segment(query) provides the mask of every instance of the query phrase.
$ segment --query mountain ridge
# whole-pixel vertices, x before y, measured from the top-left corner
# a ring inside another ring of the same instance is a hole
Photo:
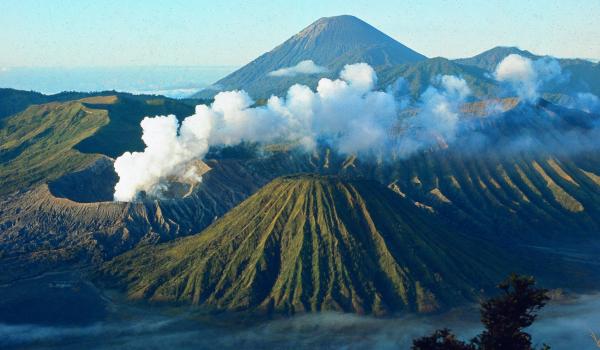
[[[543,57],[534,54],[526,50],[519,49],[518,47],[506,46],[497,46],[491,49],[490,49],[471,57],[456,59],[452,61],[463,65],[474,66],[489,71],[493,71],[501,60],[511,54],[516,54],[531,59],[537,59]]]
[[[587,60],[575,58],[557,58],[547,55],[538,55],[526,50],[515,47],[505,46],[498,46],[471,57],[452,60],[454,62],[464,66],[476,67],[488,73],[493,73],[498,64],[506,57],[511,54],[516,54],[535,61],[544,57],[556,59],[562,70],[561,78],[545,84],[541,91],[547,94],[555,94],[567,99],[571,96],[580,93],[591,93],[600,97],[600,64]]]

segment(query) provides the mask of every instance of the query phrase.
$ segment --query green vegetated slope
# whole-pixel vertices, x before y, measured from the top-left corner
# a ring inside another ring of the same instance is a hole
[[[444,149],[422,152],[408,158],[393,162],[387,170],[370,169],[366,170],[382,182],[392,184],[396,190],[446,216],[453,222],[470,223],[469,232],[486,232],[503,240],[514,238],[535,240],[543,237],[555,239],[577,239],[595,237],[600,230],[600,154],[595,136],[598,116],[561,108],[544,102],[534,106],[519,105],[509,111],[498,116],[474,120],[472,131],[465,134],[459,134],[456,141]],[[475,140],[468,135],[479,135]]]
[[[501,277],[507,266],[505,255],[481,242],[469,239],[440,225],[435,218],[374,181],[351,180],[315,175],[298,175],[276,179],[236,207],[200,234],[158,246],[143,246],[116,258],[105,265],[101,273],[118,285],[125,286],[131,298],[157,301],[174,301],[206,305],[217,309],[269,311],[289,313],[308,311],[337,310],[377,314],[400,311],[428,312],[474,299]]]
[[[0,196],[14,191],[26,189],[32,185],[53,180],[64,174],[80,169],[92,163],[101,154],[115,158],[126,151],[143,151],[140,122],[146,116],[173,114],[182,119],[193,113],[195,104],[201,101],[178,101],[162,97],[136,96],[125,94],[107,95],[103,93],[97,95],[81,94],[86,97],[77,100],[39,104],[32,104],[39,99],[64,98],[69,94],[49,96],[22,92],[21,96],[24,104],[31,105],[21,112],[3,119],[0,128],[0,182],[3,186],[0,190]]]
[[[75,148],[84,153],[99,153],[114,158],[119,156],[126,151],[141,151],[145,148],[141,139],[142,133],[140,122],[144,117],[149,116],[174,114],[181,120],[194,113],[195,104],[203,101],[178,101],[162,97],[144,97],[121,94],[116,101],[105,103],[101,101],[94,101],[94,108],[107,110],[110,117],[110,122],[91,137],[81,141]]]
[[[24,111],[4,120],[0,133],[0,183],[2,183],[0,194],[5,194],[28,187],[39,182],[51,180],[89,164],[96,159],[98,155],[87,155],[73,150],[74,146],[84,139],[91,136],[100,128],[109,122],[107,111],[90,108],[77,101],[63,103],[53,103],[31,106]]]
[[[449,151],[426,155],[419,155],[396,164],[387,176],[391,188],[418,203],[420,207],[443,216],[466,231],[502,241],[536,242],[543,245],[551,245],[558,241],[589,239],[596,238],[600,228],[600,158],[597,152],[578,156],[568,157],[546,154],[517,154],[505,157],[487,153],[478,158],[461,156]]]
[[[107,91],[98,93],[66,92],[50,95],[44,95],[44,94],[32,91],[26,91],[7,88],[0,88],[0,121],[5,118],[23,111],[28,107],[34,104],[41,104],[53,102],[62,102],[80,99],[94,95],[110,95],[116,93],[113,91]]]

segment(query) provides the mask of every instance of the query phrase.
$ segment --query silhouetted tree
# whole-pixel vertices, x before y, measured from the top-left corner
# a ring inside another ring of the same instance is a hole
[[[440,330],[436,330],[432,335],[420,338],[413,341],[412,349],[423,350],[423,349],[432,350],[475,350],[477,349],[474,344],[469,344],[457,339],[455,335],[449,330],[449,329],[445,328]]]
[[[498,296],[485,301],[481,305],[481,320],[485,328],[483,332],[468,343],[458,340],[454,334],[448,329],[438,330],[431,335],[414,340],[412,350],[528,350],[532,350],[531,336],[522,330],[534,322],[537,316],[536,312],[544,306],[548,300],[547,289],[535,288],[535,280],[531,277],[512,274],[497,287],[503,292]],[[542,349],[550,349],[545,344]]]
[[[531,349],[531,336],[522,330],[534,322],[537,316],[536,312],[543,307],[548,299],[547,290],[535,288],[535,281],[532,277],[512,275],[498,286],[503,294],[482,303],[481,308],[481,320],[485,327],[484,331],[476,340],[481,349],[498,349],[527,350]]]

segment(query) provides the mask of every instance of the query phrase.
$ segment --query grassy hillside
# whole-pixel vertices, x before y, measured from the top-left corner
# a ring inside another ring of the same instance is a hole
[[[104,110],[100,110],[87,107],[81,102],[74,101],[65,103],[52,103],[32,106],[20,113],[4,120],[3,126],[0,130],[0,183],[2,183],[0,194],[5,194],[28,187],[39,182],[51,180],[89,164],[98,156],[84,154],[72,149],[75,145],[93,134],[103,126],[109,123],[108,113]]]
[[[482,152],[479,157],[464,156],[448,150],[433,154],[419,155],[398,163],[378,177],[389,182],[398,193],[447,218],[450,223],[461,226],[464,230],[473,234],[482,233],[487,237],[501,242],[514,241],[552,244],[557,241],[569,240],[573,241],[596,238],[600,228],[600,186],[598,166],[600,161],[598,153],[569,157],[546,154],[516,154],[504,157],[490,152]]]
[[[115,101],[88,100],[88,104],[94,108],[106,110],[110,118],[110,122],[93,135],[77,144],[75,149],[83,153],[99,153],[114,158],[119,156],[126,151],[141,151],[145,148],[141,139],[142,133],[140,125],[141,120],[147,116],[174,114],[181,120],[194,113],[195,101],[189,103],[160,97],[142,97],[119,95]]]
[[[368,171],[385,183],[392,183],[409,198],[424,204],[447,216],[451,222],[476,223],[477,228],[470,226],[469,231],[488,232],[502,240],[514,238],[536,240],[541,236],[554,239],[596,237],[600,229],[600,182],[596,179],[600,172],[600,154],[593,126],[599,117],[562,108],[545,103],[534,106],[520,105],[499,116],[473,120],[472,131],[485,139],[486,143],[473,143],[468,133],[458,135],[457,140],[446,149],[421,153],[394,163],[385,171],[376,169]],[[525,147],[518,142],[526,142]]]
[[[350,181],[315,175],[303,175],[276,179],[228,213],[200,234],[162,245],[140,247],[113,260],[104,267],[103,273],[127,289],[130,297],[162,301],[174,301],[205,305],[219,309],[271,311],[289,313],[307,311],[336,310],[380,314],[398,311],[428,312],[476,298],[483,288],[491,287],[507,264],[500,263],[504,255],[456,232],[449,232],[431,216],[376,182],[363,180]]]
[[[88,165],[101,154],[111,157],[116,157],[127,151],[141,151],[144,147],[141,138],[140,121],[147,116],[175,114],[182,119],[193,113],[195,104],[202,102],[197,100],[181,101],[152,96],[137,96],[121,93],[110,95],[106,93],[93,94],[81,93],[65,93],[54,95],[44,95],[33,92],[4,89],[0,92],[0,101],[6,102],[10,108],[6,107],[1,112],[9,113],[24,108],[21,112],[4,118],[0,123],[0,196],[21,189],[26,189],[31,185],[56,179],[62,175]],[[67,101],[43,103],[50,100]]]
[[[115,91],[108,91],[96,93],[66,92],[50,95],[46,95],[33,91],[25,91],[7,88],[0,88],[0,121],[5,118],[23,111],[28,107],[35,104],[41,104],[53,102],[62,102],[80,99],[85,97],[102,95],[103,96],[114,95]]]

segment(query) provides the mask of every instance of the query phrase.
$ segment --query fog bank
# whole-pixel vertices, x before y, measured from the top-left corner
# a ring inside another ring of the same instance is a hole
[[[456,309],[439,316],[407,316],[398,318],[380,319],[350,314],[331,313],[311,314],[260,322],[241,323],[216,317],[212,318],[193,314],[190,310],[176,312],[172,309],[164,310],[125,306],[115,306],[113,315],[107,320],[86,327],[55,327],[28,325],[14,325],[0,324],[0,345],[4,348],[18,348],[28,346],[32,349],[113,349],[161,349],[165,348],[192,349],[204,348],[229,349],[285,348],[302,349],[408,349],[413,339],[442,327],[451,327],[461,338],[468,339],[481,331],[476,308]],[[546,306],[531,330],[535,344],[547,343],[554,349],[596,349],[589,331],[600,332],[600,294],[581,296],[568,302]]]

